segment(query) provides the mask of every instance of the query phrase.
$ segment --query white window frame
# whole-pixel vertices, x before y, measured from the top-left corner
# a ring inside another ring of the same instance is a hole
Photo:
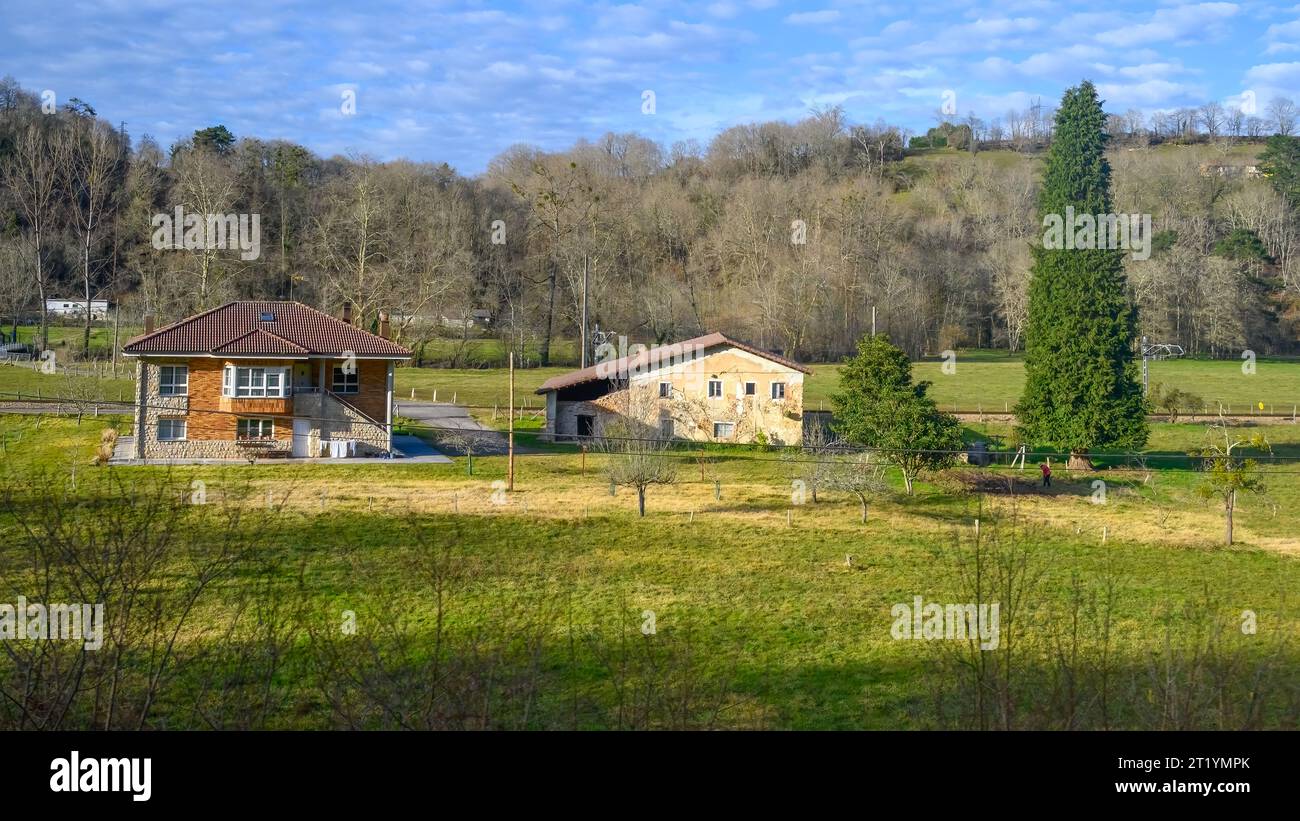
[[[185,441],[187,438],[187,422],[186,418],[164,417],[158,420],[157,435],[158,441]],[[172,435],[163,436],[164,424],[165,423],[173,435],[175,433],[175,426],[179,423],[180,431],[180,436]]]
[[[770,383],[770,389],[771,399],[775,401],[785,400],[786,396],[786,383],[782,381],[775,381]]]
[[[723,385],[722,380],[718,379],[708,379],[707,395],[710,399],[723,397]],[[715,384],[716,386],[716,394],[715,391]]]
[[[236,441],[252,441],[270,439],[274,439],[275,435],[275,426],[274,419],[266,417],[248,417],[237,419]],[[241,435],[240,429],[251,423],[257,423],[259,436],[249,436]],[[269,426],[270,430],[269,435],[262,432]]]
[[[672,394],[672,382],[661,381],[659,384],[659,398],[671,398]]]
[[[734,439],[735,433],[735,422],[713,421],[713,438],[716,440],[729,440]],[[719,429],[722,426],[726,426],[731,429],[725,437],[719,434]]]
[[[159,396],[188,396],[188,365],[161,365],[159,372]],[[179,382],[176,378],[178,373],[183,377]]]
[[[242,399],[255,399],[268,398],[275,399],[286,398],[291,395],[291,367],[274,367],[227,365],[223,372],[222,395]],[[267,383],[272,379],[279,382],[273,393]],[[247,374],[247,384],[241,385],[241,377]]]
[[[350,374],[346,373],[342,366],[334,365],[331,369],[331,391],[336,394],[347,395],[354,395],[359,393],[359,367]],[[338,381],[343,376],[343,382]],[[349,377],[352,382],[348,384]]]
[[[744,396],[756,396],[756,382],[750,381],[744,382],[743,393]]]

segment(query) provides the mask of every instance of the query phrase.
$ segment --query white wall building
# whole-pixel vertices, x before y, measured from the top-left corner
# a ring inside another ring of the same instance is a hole
[[[46,299],[46,313],[57,315],[83,317],[86,309],[86,303],[84,299],[72,298]],[[108,300],[90,300],[90,313],[92,319],[104,319],[108,316],[109,305]]]

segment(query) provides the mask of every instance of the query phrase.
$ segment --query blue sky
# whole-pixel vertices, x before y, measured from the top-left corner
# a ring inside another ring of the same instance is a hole
[[[1254,93],[1260,110],[1275,93],[1300,99],[1300,4],[1254,2],[1118,2],[1065,5],[1037,0],[893,2],[740,0],[616,3],[335,2],[221,3],[133,0],[59,3],[0,0],[0,74],[11,74],[28,89],[88,100],[107,120],[125,121],[133,136],[149,133],[165,145],[201,127],[224,122],[236,135],[292,139],[325,156],[341,152],[448,162],[465,174],[481,173],[493,156],[516,142],[556,149],[611,131],[638,131],[665,144],[692,137],[703,142],[729,124],[801,117],[813,106],[842,103],[853,123],[883,119],[923,131],[951,89],[961,116],[972,110],[987,120],[1039,96],[1049,103],[1084,76],[1098,83],[1110,111],[1168,109]],[[355,91],[356,114],[341,111],[346,90]],[[655,113],[642,113],[645,90],[655,92]]]

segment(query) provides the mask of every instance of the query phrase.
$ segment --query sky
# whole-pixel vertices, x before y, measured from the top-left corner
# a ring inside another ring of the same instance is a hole
[[[1170,109],[1217,100],[1227,105],[1255,105],[1260,114],[1275,94],[1300,100],[1300,5],[1287,2],[1106,2],[1067,4],[1037,0],[929,0],[922,2],[731,0],[685,2],[583,3],[552,0],[505,3],[447,2],[368,3],[364,0],[217,3],[151,0],[84,2],[0,0],[0,75],[11,75],[32,92],[53,91],[59,104],[77,96],[136,138],[147,133],[164,145],[218,122],[239,136],[293,140],[324,156],[352,154],[448,163],[465,175],[481,174],[495,155],[520,142],[555,151],[609,132],[636,131],[666,146],[686,138],[706,142],[725,127],[747,122],[800,119],[815,107],[842,104],[851,123],[885,121],[923,132],[942,108],[990,120],[1037,98],[1052,106],[1064,89],[1087,77],[1097,84],[1109,111]]]

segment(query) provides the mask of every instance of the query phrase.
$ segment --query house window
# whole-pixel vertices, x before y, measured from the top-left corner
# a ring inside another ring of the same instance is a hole
[[[752,396],[756,395],[756,382],[746,382],[744,386],[744,396]]]
[[[731,439],[734,433],[734,423],[726,422],[714,422],[713,427],[713,435],[715,439]]]
[[[342,367],[334,367],[333,370],[332,388],[333,392],[341,394],[356,394],[359,390],[359,376],[358,369],[353,367],[350,374]]]
[[[237,423],[237,439],[241,440],[260,439],[269,439],[274,437],[274,429],[273,420],[269,418],[258,418],[248,419],[240,418]]]
[[[188,392],[188,366],[162,366],[160,370],[159,393],[163,396],[185,396]]]
[[[771,385],[771,398],[774,400],[783,400],[786,395],[786,384],[783,382],[773,382]]]
[[[282,398],[288,395],[289,368],[240,367],[228,366],[223,376],[223,395],[244,398]]]
[[[721,380],[708,380],[708,398],[719,398],[723,396],[722,388],[722,384]]]
[[[671,398],[672,392],[672,384],[669,382],[659,382],[659,398]]]
[[[158,440],[163,441],[174,441],[186,439],[186,420],[183,418],[162,418],[158,420],[157,435]]]
[[[670,418],[665,418],[660,420],[659,426],[661,439],[671,439],[674,435],[674,421]]]

